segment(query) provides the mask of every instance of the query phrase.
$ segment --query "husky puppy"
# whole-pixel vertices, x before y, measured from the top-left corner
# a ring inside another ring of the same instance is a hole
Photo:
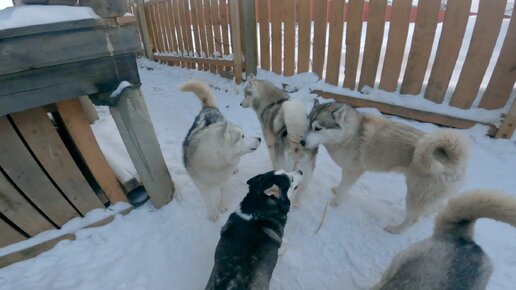
[[[307,129],[308,121],[303,102],[296,100],[290,100],[288,95],[274,86],[270,81],[254,79],[250,78],[246,87],[244,98],[240,105],[245,108],[252,107],[258,117],[268,149],[273,168],[277,170],[282,169],[289,171],[294,170],[300,170],[304,172],[303,180],[292,198],[293,206],[295,207],[299,206],[301,195],[308,186],[310,180],[315,166],[317,147],[311,149],[307,149],[300,145],[300,141]]]
[[[257,149],[261,141],[260,137],[248,137],[240,127],[227,121],[216,106],[214,97],[209,87],[203,82],[196,80],[192,80],[181,86],[181,91],[191,91],[201,100],[202,107],[187,135],[183,143],[183,162],[188,173],[199,190],[205,202],[210,220],[215,221],[219,218],[219,212],[227,211],[228,205],[224,193],[226,184],[231,175],[236,171],[241,156]]]
[[[281,244],[285,225],[290,207],[290,196],[300,182],[303,173],[299,171],[287,172],[281,170],[277,171],[271,171],[254,177],[247,181],[249,191],[237,210],[229,216],[228,220],[221,231],[221,237],[216,248],[214,266],[206,288],[211,290],[220,289],[258,290],[269,289],[270,280],[278,258],[278,250]]]
[[[436,290],[478,290],[485,289],[492,272],[492,266],[489,258],[473,239],[473,229],[475,221],[480,218],[489,218],[508,223],[516,228],[516,199],[494,192],[478,190],[452,199],[436,219],[433,236],[416,244],[401,252],[394,259],[381,280],[373,289],[380,290],[411,290],[415,289]]]
[[[313,148],[323,143],[331,157],[342,169],[342,178],[340,184],[331,190],[336,194],[332,204],[337,205],[362,174],[366,171],[387,172],[392,170],[405,174],[407,187],[406,210],[406,217],[400,225],[386,227],[385,230],[394,233],[399,233],[417,222],[418,218],[429,211],[445,197],[458,191],[465,175],[468,157],[468,145],[464,137],[450,130],[441,130],[426,134],[412,127],[378,117],[364,115],[347,105],[335,102],[320,104],[316,101],[309,117],[310,127],[301,144],[307,148]]]

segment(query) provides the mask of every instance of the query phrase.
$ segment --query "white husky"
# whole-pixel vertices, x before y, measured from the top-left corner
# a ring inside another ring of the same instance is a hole
[[[210,220],[217,221],[220,212],[228,210],[228,203],[224,193],[226,184],[233,173],[237,171],[239,161],[241,156],[257,149],[261,141],[260,137],[248,137],[240,127],[227,121],[216,106],[214,97],[209,87],[204,83],[197,80],[192,80],[181,86],[181,91],[191,91],[201,100],[202,109],[196,118],[183,143],[183,162],[188,173],[199,190],[205,202]]]

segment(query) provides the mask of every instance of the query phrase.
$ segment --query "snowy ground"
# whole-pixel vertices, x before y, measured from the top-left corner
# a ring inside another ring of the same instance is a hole
[[[139,61],[144,93],[168,167],[183,197],[182,201],[176,199],[158,211],[148,203],[125,216],[118,216],[111,224],[98,228],[81,230],[76,233],[77,240],[60,242],[55,248],[35,258],[0,269],[0,289],[176,289],[183,290],[203,289],[213,266],[213,256],[220,229],[227,219],[228,212],[216,223],[209,222],[199,193],[186,173],[181,161],[181,143],[200,108],[199,102],[192,94],[179,92],[178,85],[192,78],[202,79],[214,87],[219,107],[228,119],[239,124],[250,134],[262,135],[254,111],[240,108],[243,87],[209,73],[163,66],[147,61]],[[432,231],[432,217],[427,217],[402,235],[393,235],[382,231],[383,227],[400,221],[404,214],[404,178],[396,174],[365,174],[351,191],[350,199],[336,208],[330,207],[324,224],[318,234],[314,235],[326,203],[331,198],[330,187],[338,183],[340,172],[323,148],[318,156],[316,170],[307,195],[300,208],[290,212],[284,238],[288,246],[288,252],[279,259],[271,283],[271,289],[367,289],[377,282],[395,254],[409,245],[430,235]],[[493,140],[484,136],[486,128],[477,127],[465,131],[472,144],[472,158],[469,168],[466,189],[483,188],[501,189],[516,196],[514,173],[516,166],[516,140]],[[483,219],[476,227],[476,239],[492,259],[495,269],[488,290],[512,290],[516,284],[516,230],[507,225]],[[270,169],[266,148],[262,145],[257,151],[245,156],[241,161],[240,172],[231,179],[233,206],[237,205],[246,192],[246,179]],[[308,100],[314,97],[307,94],[308,88],[317,86],[315,76],[308,74],[287,78],[261,72],[259,76],[269,78],[277,84],[286,83],[299,89],[292,97]],[[94,128],[99,138],[104,139],[103,145],[108,155],[120,143],[113,138],[115,128],[106,108],[100,108],[101,119]],[[436,130],[435,125],[396,119],[426,131]]]

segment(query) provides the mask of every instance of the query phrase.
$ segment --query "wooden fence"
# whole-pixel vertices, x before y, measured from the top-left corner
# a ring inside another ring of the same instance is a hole
[[[443,103],[447,94],[452,97],[447,102],[450,106],[463,109],[471,109],[478,94],[478,107],[490,110],[503,108],[509,101],[516,79],[516,23],[514,11],[498,58],[494,59],[493,52],[500,33],[507,0],[481,0],[466,58],[461,66],[457,62],[465,34],[472,0],[449,0],[443,9],[440,0],[420,0],[416,10],[412,5],[412,0],[394,0],[389,8],[386,0],[363,1],[357,0],[230,0],[231,5],[239,6],[239,2],[251,1],[256,18],[247,17],[246,21],[258,21],[258,36],[246,47],[233,48],[227,36],[217,34],[221,31],[226,34],[238,29],[239,37],[242,17],[238,15],[239,9],[227,9],[227,0],[152,0],[144,5],[156,59],[180,63],[184,67],[196,67],[191,61],[195,58],[199,69],[208,69],[207,64],[221,64],[220,55],[213,52],[222,52],[223,56],[242,51],[248,56],[247,52],[254,49],[259,68],[287,75],[312,71],[330,84],[358,91],[366,86],[407,95],[420,95],[436,103]],[[358,99],[317,91],[320,95],[360,106],[373,106],[386,113],[461,128],[472,127],[474,121],[367,100],[367,96]],[[514,104],[506,116],[498,136],[507,137],[511,135],[516,122]],[[496,62],[487,87],[480,88],[490,62]],[[456,66],[460,66],[460,75],[456,84],[450,87],[451,76],[458,71]],[[390,16],[389,31],[385,41],[386,14]],[[435,37],[437,25],[443,19],[440,38]],[[409,23],[415,17],[413,34],[409,36]],[[431,58],[433,43],[438,42],[435,58]],[[408,55],[404,52],[411,38]],[[361,48],[361,41],[365,41],[365,47]],[[363,32],[364,22],[368,29]],[[227,61],[226,66],[235,65]],[[215,71],[213,65],[208,68]],[[247,32],[244,37],[250,37]]]

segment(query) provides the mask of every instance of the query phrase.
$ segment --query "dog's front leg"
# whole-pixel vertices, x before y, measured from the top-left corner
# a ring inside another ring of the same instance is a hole
[[[342,175],[340,184],[336,187],[332,187],[332,191],[335,195],[334,199],[332,200],[331,205],[336,206],[341,202],[343,197],[347,194],[348,190],[355,184],[358,179],[363,173],[365,171],[359,170],[361,171],[347,171],[343,169],[342,171]]]
[[[225,187],[221,187],[220,190],[219,210],[220,213],[225,213],[228,209],[229,208],[228,205],[227,195]]]

